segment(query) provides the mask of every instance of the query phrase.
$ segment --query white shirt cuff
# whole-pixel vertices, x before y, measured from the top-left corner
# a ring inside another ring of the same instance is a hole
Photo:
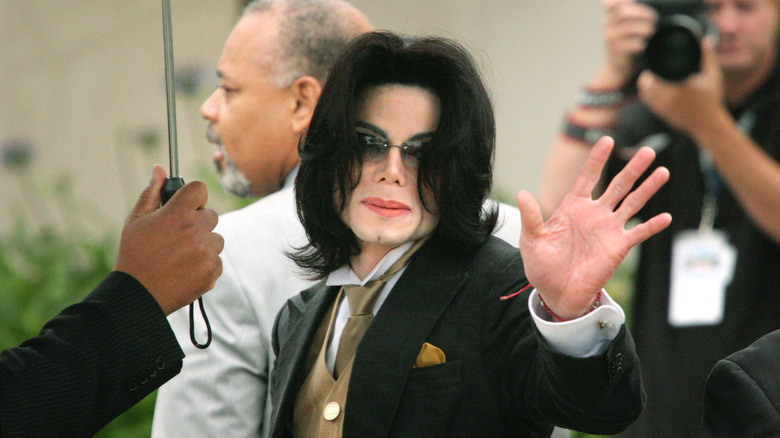
[[[534,321],[542,336],[550,345],[554,351],[576,357],[586,357],[598,355],[604,352],[612,340],[616,337],[625,321],[625,315],[623,309],[602,289],[601,305],[589,313],[579,318],[563,322],[553,322],[545,319],[548,314],[542,305],[538,292],[535,288],[531,294],[529,301],[529,309]]]

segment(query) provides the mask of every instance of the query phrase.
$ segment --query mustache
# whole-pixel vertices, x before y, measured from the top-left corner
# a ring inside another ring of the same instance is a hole
[[[209,142],[216,144],[220,146],[222,145],[221,137],[217,134],[216,134],[213,128],[213,123],[209,123],[207,127],[206,137]]]

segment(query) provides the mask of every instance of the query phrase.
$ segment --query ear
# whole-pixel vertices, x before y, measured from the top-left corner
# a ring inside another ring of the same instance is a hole
[[[291,88],[296,104],[292,117],[292,127],[294,131],[300,135],[308,128],[316,105],[322,91],[322,86],[318,80],[311,76],[302,76],[295,81]]]

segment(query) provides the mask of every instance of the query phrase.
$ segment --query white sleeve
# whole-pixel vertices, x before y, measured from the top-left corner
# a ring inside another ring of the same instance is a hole
[[[516,248],[519,247],[521,228],[521,218],[519,210],[516,206],[509,205],[501,202],[497,202],[499,216],[493,235],[505,241]],[[494,202],[489,200],[485,202]]]
[[[625,321],[625,315],[622,308],[602,289],[601,305],[588,314],[576,319],[563,322],[554,322],[546,320],[547,312],[542,305],[538,292],[535,288],[529,299],[529,309],[536,325],[543,337],[555,351],[577,357],[586,357],[593,356],[603,353],[611,341],[616,337]]]
[[[152,430],[152,438],[197,437],[254,438],[268,436],[270,425],[269,381],[273,364],[271,333],[275,317],[285,301],[313,283],[300,277],[296,266],[286,255],[286,250],[306,244],[305,233],[296,216],[293,188],[289,186],[240,210],[221,215],[216,230],[226,241],[221,255],[223,271],[214,288],[203,296],[204,306],[212,328],[213,338],[210,346],[202,350],[193,346],[189,336],[189,315],[186,307],[168,317],[185,355],[181,372],[158,391]],[[205,341],[206,333],[202,324],[197,324],[197,338],[199,342]],[[196,303],[195,322],[202,322]]]
[[[202,350],[194,347],[189,336],[189,311],[186,307],[169,316],[169,321],[186,356],[181,373],[158,390],[151,436],[155,438],[167,438],[187,436],[254,438],[262,437],[263,415],[266,405],[271,349],[261,330],[259,321],[236,279],[231,263],[223,263],[223,273],[212,290],[203,297],[205,309],[211,325],[213,336],[211,346]],[[196,337],[201,344],[207,338],[197,303],[195,307]]]

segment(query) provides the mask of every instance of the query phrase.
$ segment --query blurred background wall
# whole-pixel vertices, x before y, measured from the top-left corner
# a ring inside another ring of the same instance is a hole
[[[9,228],[13,215],[49,221],[59,227],[77,204],[86,206],[81,220],[98,229],[118,229],[140,190],[147,184],[153,162],[168,166],[161,7],[159,0],[0,0],[0,142],[4,159],[0,172],[0,230]],[[591,0],[357,0],[353,1],[378,27],[411,34],[438,34],[458,39],[475,55],[492,95],[497,115],[496,195],[514,204],[514,194],[520,187],[535,191],[547,147],[558,130],[564,111],[573,103],[576,92],[595,70],[602,53],[600,36],[602,15],[600,2]],[[178,87],[177,102],[180,165],[185,181],[212,177],[211,155],[215,149],[204,140],[205,125],[197,113],[200,104],[216,85],[214,70],[223,44],[241,8],[241,0],[172,0],[174,51]],[[70,197],[72,202],[55,207],[37,200],[46,196],[55,198]],[[222,203],[215,192],[210,206],[222,212],[235,204]],[[29,157],[27,166],[8,166]]]

